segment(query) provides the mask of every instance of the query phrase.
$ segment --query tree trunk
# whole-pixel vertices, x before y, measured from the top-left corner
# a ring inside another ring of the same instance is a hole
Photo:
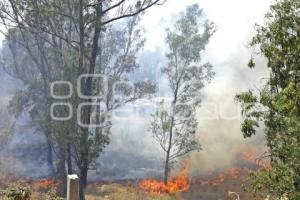
[[[80,177],[79,192],[79,196],[80,200],[85,200],[85,197],[84,190],[87,184],[87,180],[88,166],[89,165],[85,164],[81,167],[83,168],[80,168]]]
[[[85,200],[85,195],[84,188],[81,182],[81,181],[80,179],[79,190],[79,200]]]
[[[52,174],[54,173],[53,159],[52,148],[52,146],[51,142],[48,138],[47,140],[47,160],[51,175]]]
[[[177,91],[174,96],[173,107],[173,111],[171,121],[171,125],[169,131],[169,136],[168,147],[166,153],[165,172],[164,170],[164,180],[165,186],[167,183],[169,178],[170,168],[171,170],[170,163],[170,155],[172,147],[173,132],[174,120],[175,120],[174,118],[175,112],[174,108],[177,101]]]
[[[167,151],[166,161],[165,161],[164,176],[164,184],[166,185],[168,181],[169,177],[170,168],[169,165],[169,154]]]
[[[85,127],[86,128],[82,128],[82,132],[81,149],[81,165],[79,166],[80,170],[80,175],[79,196],[80,200],[85,200],[84,190],[87,184],[87,179],[89,156],[89,148],[88,143],[89,129]],[[101,29],[101,23],[95,23],[95,26],[91,54],[88,72],[90,75],[95,73],[95,65],[99,48],[99,41]],[[88,77],[84,84],[84,89],[83,94],[90,96],[92,93],[92,83],[93,79],[92,77]],[[91,105],[86,108],[82,112],[83,117],[83,121],[86,125],[90,124],[91,111],[92,107]],[[101,21],[102,5],[101,0],[98,0],[99,5],[96,8],[96,17]],[[79,76],[82,72],[83,66],[83,50],[80,53],[81,56],[79,60]],[[85,49],[84,48],[84,35],[80,35],[82,36],[80,44],[82,45],[81,50]],[[81,33],[84,33],[84,27],[81,31]],[[80,13],[81,18],[84,14]],[[83,24],[83,17],[81,20]],[[92,102],[90,99],[88,102]],[[82,1],[81,2],[82,5]]]
[[[68,143],[67,148],[67,160],[68,174],[73,174],[72,160],[71,153],[71,145],[72,144]]]
[[[83,138],[81,142],[82,148],[81,156],[82,154],[81,160],[82,164],[80,167],[80,185],[79,192],[80,200],[85,200],[84,194],[84,190],[87,184],[88,162],[89,151],[88,142],[89,129],[87,128],[82,128],[82,130]],[[97,55],[99,48],[99,41],[101,29],[101,25],[97,24],[95,27],[93,41],[91,56],[89,65],[89,69],[88,73],[90,74],[94,74],[95,70],[95,66]],[[88,77],[85,83],[84,92],[85,95],[89,95],[89,97],[92,93],[92,77]],[[85,124],[90,124],[91,111],[92,107],[91,106],[87,106],[83,113],[83,116]],[[100,0],[98,0],[99,4],[96,9],[96,14],[100,21],[102,9],[102,4]]]
[[[62,184],[59,185],[57,192],[59,196],[61,196],[65,197],[66,195],[66,182],[67,176],[65,164],[65,155],[61,150],[59,153],[60,155],[58,159],[57,167],[56,172],[56,177],[57,179],[62,181]]]
[[[169,131],[169,137],[168,148],[166,152],[165,170],[164,173],[164,182],[166,186],[167,183],[169,178],[170,166],[170,155],[172,146],[173,130],[174,117],[172,117],[171,123],[172,125]]]

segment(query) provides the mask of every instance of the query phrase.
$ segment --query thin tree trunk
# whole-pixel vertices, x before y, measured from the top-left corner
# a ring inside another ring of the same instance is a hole
[[[169,178],[170,167],[169,166],[169,154],[167,151],[166,161],[165,161],[164,176],[164,183],[166,186]]]
[[[80,170],[80,177],[79,192],[79,196],[80,200],[85,200],[85,194],[84,190],[87,184],[87,179],[88,167],[87,163],[85,163]]]
[[[71,145],[72,144],[68,143],[67,148],[67,160],[68,174],[73,174],[72,158],[71,155]]]
[[[51,175],[52,174],[54,173],[53,158],[52,146],[51,142],[47,137],[47,161],[50,171]]]
[[[57,192],[59,196],[65,197],[66,195],[66,182],[67,176],[65,164],[65,155],[64,150],[58,150],[60,151],[59,154],[56,172],[56,178],[57,178],[62,181],[62,184],[59,185]]]
[[[168,146],[166,154],[165,170],[164,175],[164,183],[167,184],[169,178],[170,168],[170,155],[172,147],[173,131],[174,117],[172,116],[171,122],[171,126],[169,132],[169,139]]]
[[[166,153],[166,158],[164,174],[164,180],[165,186],[167,183],[169,178],[170,168],[171,170],[170,161],[170,157],[172,146],[173,133],[173,129],[175,118],[175,106],[177,102],[178,90],[178,85],[177,88],[174,93],[173,108],[171,120],[171,123],[169,131],[169,136],[168,147]]]

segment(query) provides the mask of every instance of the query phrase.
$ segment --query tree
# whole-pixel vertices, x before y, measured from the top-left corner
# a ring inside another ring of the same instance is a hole
[[[134,28],[137,21],[136,16],[154,5],[160,5],[164,0],[153,0],[131,1],[122,0],[116,1],[105,1],[101,0],[93,1],[77,0],[73,1],[67,0],[53,0],[39,1],[33,0],[27,1],[11,0],[9,1],[1,1],[0,5],[2,25],[7,29],[3,32],[12,50],[13,65],[28,75],[27,80],[31,89],[35,89],[37,95],[41,93],[45,96],[29,95],[33,98],[24,97],[30,104],[23,105],[34,105],[35,110],[39,113],[37,122],[49,138],[56,138],[56,145],[61,151],[61,155],[59,171],[64,171],[65,152],[67,148],[68,155],[72,154],[78,168],[80,177],[80,200],[84,199],[84,188],[87,183],[87,174],[94,158],[102,152],[107,143],[107,131],[103,129],[93,130],[88,127],[77,126],[76,119],[72,118],[68,123],[61,123],[53,122],[49,117],[49,108],[53,100],[49,95],[49,86],[52,81],[59,80],[66,80],[72,82],[76,87],[76,80],[83,74],[108,73],[110,78],[110,87],[115,82],[125,77],[126,73],[131,72],[136,67],[134,54],[138,47],[132,43],[133,37],[121,42],[123,46],[110,54],[110,56],[117,56],[114,63],[105,63],[100,55],[105,55],[105,49],[101,46],[105,31],[109,30],[109,25],[121,19],[133,17],[132,24],[128,24],[130,37],[136,33]],[[84,95],[90,96],[98,89],[93,78],[89,77],[80,83]],[[85,106],[81,114],[83,123],[89,125],[91,121],[93,110],[92,106]],[[144,83],[136,83],[135,99],[141,97],[145,92],[144,88],[153,89],[151,85]],[[26,52],[26,63],[20,63],[16,53],[16,44]],[[72,105],[76,108],[84,101],[76,96],[72,100]],[[98,69],[97,64],[105,64]],[[93,99],[88,99],[87,103],[92,103]],[[67,145],[62,139],[69,141]],[[127,67],[134,63],[133,68]],[[27,67],[32,64],[35,68]],[[64,109],[58,112],[65,113]],[[106,104],[112,104],[108,100]],[[55,145],[51,144],[51,149]],[[110,105],[111,109],[115,107]],[[22,74],[19,78],[23,78]]]
[[[168,47],[168,52],[166,55],[168,62],[166,67],[162,68],[162,72],[167,78],[171,91],[172,102],[169,106],[162,102],[160,107],[153,116],[151,127],[154,137],[162,149],[165,157],[164,172],[164,182],[167,183],[170,171],[177,158],[186,155],[192,151],[200,150],[200,146],[196,137],[197,123],[195,110],[201,104],[201,90],[204,86],[213,76],[212,67],[210,63],[201,64],[201,53],[204,49],[210,38],[214,32],[214,25],[206,19],[201,27],[202,17],[202,11],[197,4],[187,7],[186,12],[181,14],[175,25],[174,30],[167,29],[167,35],[166,40]],[[203,32],[199,31],[203,28]]]
[[[266,23],[262,26],[257,26],[257,34],[252,38],[251,46],[259,46],[260,52],[263,56],[267,58],[270,74],[265,85],[260,91],[256,92],[252,90],[237,95],[236,100],[242,105],[242,113],[245,117],[241,127],[245,138],[251,137],[256,134],[257,127],[263,124],[268,152],[265,156],[270,159],[271,168],[262,168],[256,172],[251,173],[253,181],[250,189],[255,193],[259,191],[267,189],[273,197],[283,196],[281,195],[287,192],[289,199],[299,199],[300,181],[300,162],[299,164],[300,153],[300,70],[299,66],[300,62],[300,29],[300,17],[297,11],[300,7],[300,2],[296,0],[281,0],[270,6],[270,11],[266,16]],[[255,62],[253,58],[250,58],[249,67],[255,67]]]

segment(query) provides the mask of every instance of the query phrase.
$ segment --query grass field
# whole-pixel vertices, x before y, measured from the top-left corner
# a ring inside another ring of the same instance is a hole
[[[258,198],[255,198],[249,194],[245,193],[242,188],[242,184],[241,180],[237,179],[235,180],[227,180],[221,184],[213,185],[204,185],[193,183],[188,191],[184,192],[180,192],[173,194],[154,194],[146,192],[139,188],[137,183],[132,182],[112,183],[97,183],[91,184],[87,187],[86,192],[86,199],[89,200],[237,200],[236,196],[228,196],[229,191],[237,192],[240,196],[240,200],[262,200]],[[30,189],[32,193],[31,198],[33,200],[45,200],[48,192],[51,188],[44,189],[39,186],[35,184],[26,184]],[[1,189],[3,190],[9,185],[1,184]],[[0,199],[2,200],[3,196]]]

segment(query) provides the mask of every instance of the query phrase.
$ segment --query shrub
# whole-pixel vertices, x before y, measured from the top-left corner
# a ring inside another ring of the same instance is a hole
[[[47,195],[46,200],[65,200],[63,198],[59,197],[56,195],[56,191],[54,190],[50,190],[52,191],[49,191]]]
[[[29,188],[20,183],[16,183],[18,184],[13,185],[4,192],[5,194],[5,200],[30,200],[31,192]]]

